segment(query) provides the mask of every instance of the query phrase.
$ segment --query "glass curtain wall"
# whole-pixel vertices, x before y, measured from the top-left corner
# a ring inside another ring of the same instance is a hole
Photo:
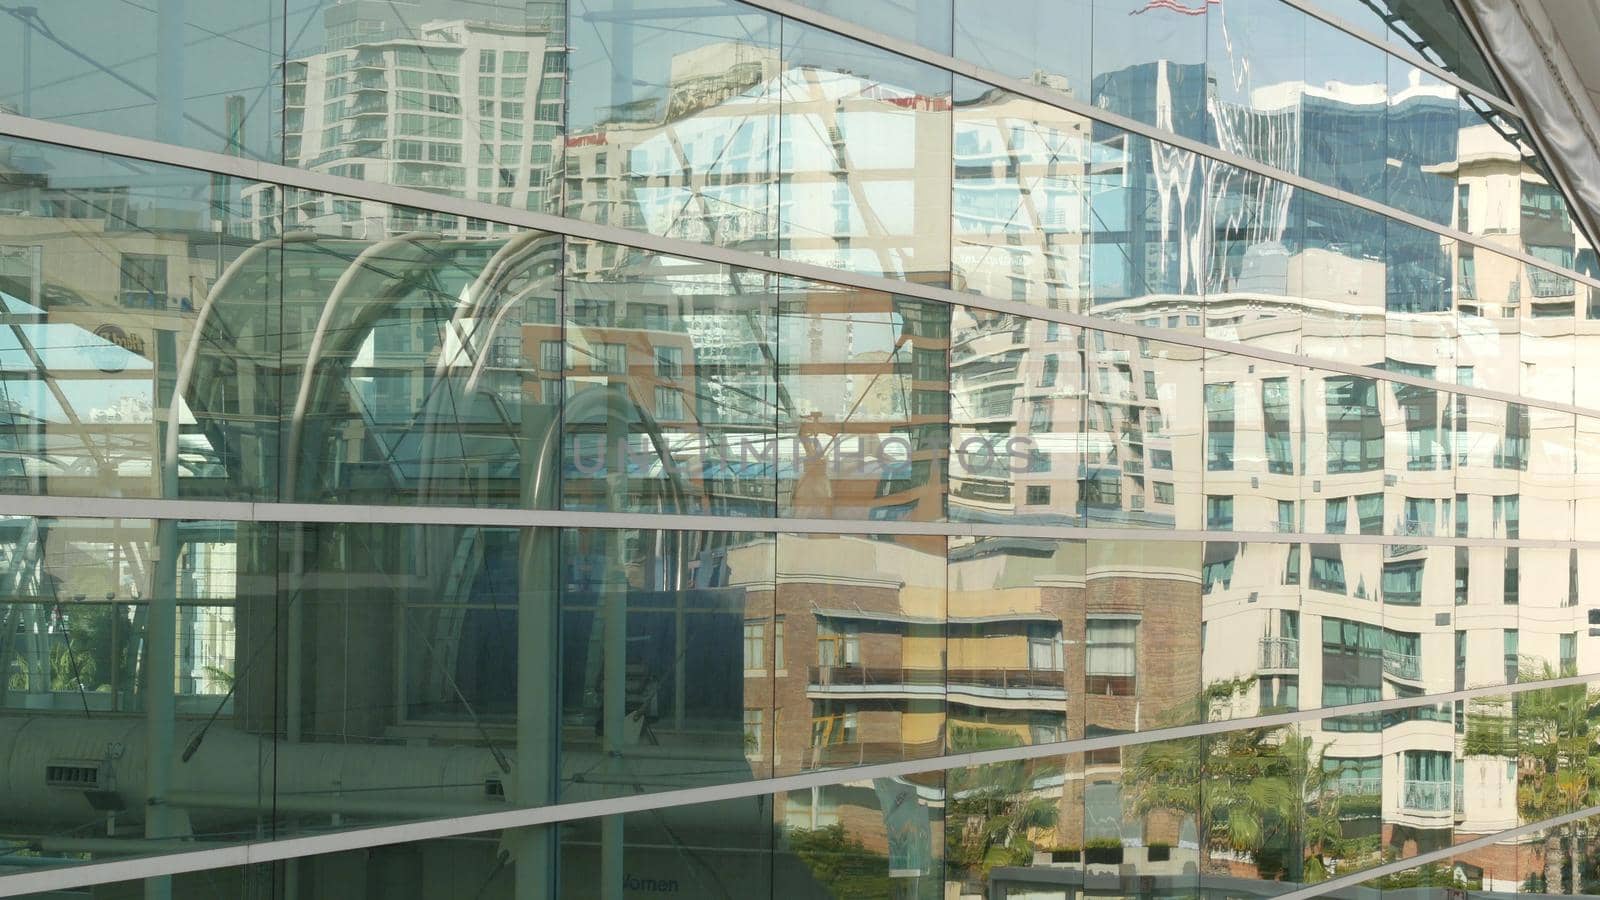
[[[1600,614],[1582,592],[1600,573],[1593,528],[1600,408],[1587,367],[1600,309],[1595,251],[1450,4],[1228,0],[796,4],[787,15],[731,0],[690,7],[658,0],[63,4],[0,11],[0,261],[0,878],[77,877],[85,896],[839,897],[1265,896],[1304,888],[1549,893],[1589,888],[1596,854],[1588,819],[1506,834],[1595,807]],[[167,855],[295,837],[313,850],[285,861],[197,871]],[[453,828],[376,846],[365,828],[447,821]],[[98,864],[134,859],[163,873],[141,886]],[[547,810],[537,825],[470,817]]]

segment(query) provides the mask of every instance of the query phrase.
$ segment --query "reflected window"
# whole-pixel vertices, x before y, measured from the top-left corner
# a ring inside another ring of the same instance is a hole
[[[1376,384],[1373,379],[1354,376],[1339,376],[1326,378],[1327,471],[1331,474],[1337,473],[1371,471],[1382,468],[1384,459],[1383,430],[1378,403]]]
[[[1089,617],[1086,623],[1086,654],[1085,658],[1086,690],[1090,695],[1131,696],[1135,694],[1137,682],[1137,636],[1139,621],[1135,618],[1105,618]]]

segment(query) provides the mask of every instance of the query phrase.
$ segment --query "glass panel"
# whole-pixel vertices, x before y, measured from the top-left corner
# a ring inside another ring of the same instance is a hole
[[[781,515],[851,519],[906,519],[932,522],[942,518],[949,437],[949,383],[948,364],[951,305],[814,282],[784,279],[779,286],[778,361],[779,510]]]
[[[947,770],[944,774],[947,803],[945,819],[946,895],[958,886],[962,896],[1025,896],[1040,889],[1039,881],[1062,883],[1083,877],[1082,811],[1083,755],[1071,755]],[[983,731],[974,735],[974,744],[983,740]]]
[[[57,0],[44,6],[13,8],[0,22],[0,46],[7,48],[0,70],[0,108],[36,118],[241,157],[276,161],[279,155],[277,71],[282,57],[283,4],[272,0],[246,0],[225,4],[171,2],[105,5],[94,0]]]
[[[1247,878],[1299,881],[1300,858],[1295,829],[1305,807],[1306,783],[1313,771],[1307,745],[1292,726],[1273,728],[1253,728],[1198,737],[1200,814],[1202,841],[1200,849],[1200,890],[1203,896],[1233,884],[1235,867]]]
[[[771,658],[780,649],[777,622],[784,622],[783,644],[804,640],[795,627],[802,615],[775,612],[771,582],[777,543],[771,535],[722,532],[567,530],[562,535],[563,580],[560,610],[562,802],[626,795],[639,792],[768,778],[774,752],[782,754],[787,733],[805,727],[774,712]]]
[[[1384,798],[1393,791],[1394,774],[1386,769],[1382,735],[1369,732],[1343,730],[1340,719],[1313,721],[1302,727],[1300,739],[1308,752],[1307,767],[1308,803],[1304,813],[1302,848],[1305,860],[1300,881],[1315,883],[1380,864],[1384,859],[1382,851]]]
[[[560,825],[559,879],[554,867],[519,875],[515,888],[523,889],[522,879],[532,880],[530,895],[550,890],[559,882],[560,892],[545,895],[576,899],[600,896],[646,896],[657,893],[713,897],[772,897],[775,877],[802,897],[819,896],[816,878],[793,859],[775,855],[773,796],[755,798],[683,805],[627,815],[578,820]],[[482,896],[513,896],[511,878],[501,874],[498,894],[493,880]]]
[[[557,333],[539,348],[565,369],[563,504],[566,508],[764,516],[775,515],[777,321],[774,276],[615,246],[569,244],[569,258],[595,254],[615,255],[614,265],[566,281],[565,347]]]
[[[554,506],[553,486],[529,475],[550,464],[548,438],[559,410],[560,362],[542,351],[562,334],[557,302],[560,237],[522,231],[455,240],[417,231],[384,240],[302,238],[282,248],[286,428],[285,499],[326,502],[515,507]],[[417,217],[416,211],[383,207],[393,217]],[[485,232],[484,223],[468,220],[465,227]],[[456,217],[422,213],[425,219]]]
[[[7,747],[7,828],[18,842],[7,853],[25,857],[29,867],[75,864],[102,854],[146,854],[194,847],[189,842],[272,836],[280,822],[273,819],[274,759],[308,759],[293,748],[276,747],[279,643],[274,636],[277,526],[230,522],[4,518],[0,526],[0,739]],[[281,776],[305,790],[313,768],[338,774],[339,761],[325,756],[321,765]]]
[[[852,2],[837,0],[800,0],[799,5],[852,22],[865,28],[916,43],[938,52],[947,54],[951,52],[952,0],[859,0]]]
[[[1386,457],[1385,382],[1364,376],[1305,370],[1306,405],[1305,428],[1306,477],[1302,479],[1305,500],[1304,517],[1308,531],[1334,534],[1383,532]]]
[[[1385,360],[1385,317],[1389,292],[1387,259],[1392,246],[1386,239],[1387,227],[1394,225],[1377,214],[1316,195],[1304,194],[1301,199],[1304,221],[1302,235],[1290,244],[1290,254],[1300,256],[1299,286],[1305,303],[1301,326],[1301,352],[1311,357],[1338,361],[1350,364],[1381,367]]]
[[[1196,529],[1213,511],[1201,490],[1203,393],[1200,373],[1203,350],[1107,332],[1082,332],[1085,375],[1083,431],[1078,490],[1089,525],[1100,526],[1167,529]]]
[[[1595,750],[1590,736],[1595,728],[1600,695],[1594,682],[1528,691],[1518,694],[1496,711],[1514,721],[1515,773],[1505,771],[1509,789],[1514,785],[1520,824],[1524,825],[1573,812],[1593,804]],[[1545,865],[1558,861],[1566,863],[1565,854],[1572,852],[1570,846],[1563,848],[1545,846]],[[1563,874],[1563,880],[1571,881],[1570,871]],[[1507,724],[1504,717],[1494,724]]]
[[[1033,82],[1086,102],[1090,99],[1091,62],[1094,32],[1091,26],[1094,0],[1017,0],[1000,5],[974,0],[955,0],[955,56],[992,71]]]
[[[1202,613],[1201,561],[1204,545],[1192,542],[1092,541],[1088,543],[1086,576],[1082,590],[1082,625],[1074,623],[1068,639],[1077,640],[1080,626],[1083,651],[1083,717],[1086,737],[1179,726],[1207,719],[1209,688],[1201,682],[1200,659],[1202,640],[1195,626]]]
[[[1207,541],[1201,585],[1203,599],[1201,675],[1207,697],[1207,720],[1218,720],[1277,714],[1315,707],[1321,702],[1315,668],[1315,635],[1302,632],[1301,590],[1305,577],[1304,545]]]
[[[1106,126],[1095,125],[1091,160],[1090,231],[1091,307],[1083,312],[1155,327],[1198,333],[1203,331],[1202,285],[1205,274],[1205,257],[1191,250],[1206,224],[1202,205],[1195,200],[1202,161],[1193,154]]]
[[[666,0],[639,3],[614,0],[574,0],[570,10],[575,32],[583,36],[571,50],[569,138],[566,143],[566,216],[764,254],[777,249],[777,206],[778,17],[730,1],[690,9]],[[557,88],[550,102],[560,101],[559,81],[551,81]]]
[[[284,77],[283,162],[333,174],[431,191],[522,209],[553,213],[560,209],[563,96],[565,84],[565,8],[560,0],[490,7],[445,0],[425,16],[386,4],[349,4],[334,0],[321,0],[292,9],[284,25],[290,37]],[[359,228],[363,222],[357,210],[349,208],[323,220]]]
[[[781,534],[778,541],[777,608],[786,621],[786,675],[776,678],[773,703],[782,726],[776,771],[780,774],[942,755],[946,725],[946,591],[944,538]]]
[[[1097,184],[1089,119],[994,89],[982,83],[957,78],[953,133],[954,173],[952,263],[954,287],[993,297],[1082,312],[1091,296],[1089,234],[1094,227],[1093,195],[1104,189]]]
[[[1080,467],[1086,464],[1080,438],[1084,401],[1083,361],[1087,352],[1081,329],[967,307],[952,308],[951,371],[951,478],[948,509],[952,521],[1026,521],[1081,525],[1085,516]]]
[[[553,675],[557,659],[555,585],[557,531],[456,526],[345,524],[283,525],[277,570],[283,573],[275,624],[285,638],[282,660],[284,738],[277,759],[308,761],[293,768],[293,793],[274,798],[288,830],[324,829],[330,815],[345,827],[463,814],[547,804],[554,800]],[[551,772],[552,778],[513,779],[516,771]],[[530,663],[537,658],[551,661],[550,672]],[[407,737],[428,734],[426,743]]]
[[[937,900],[944,895],[946,824],[944,773],[936,772],[925,775],[854,781],[773,795],[774,808],[781,825],[772,867],[778,885],[772,896],[829,897],[890,897],[911,900]]]
[[[1210,353],[1205,360],[1205,451],[1204,492],[1208,498],[1229,497],[1232,513],[1230,522],[1208,520],[1207,527],[1228,525],[1217,529],[1260,532],[1301,530],[1301,477],[1305,437],[1303,428],[1304,394],[1298,367],[1221,353]]]
[[[951,74],[809,26],[787,22],[784,29],[779,160],[780,255],[794,260],[863,273],[941,285],[949,282],[950,146]]]
[[[1081,737],[1081,716],[1072,714],[1073,685],[1068,679],[1083,666],[1085,647],[1081,640],[1085,551],[1083,542],[1029,540],[1020,538],[951,538],[949,544],[947,655],[949,742],[950,751],[1064,741]]]
[[[1164,3],[1151,5],[1145,0],[1095,0],[1092,21],[1093,45],[1093,92],[1088,101],[1101,108],[1198,140],[1206,140],[1205,100],[1206,94],[1207,24],[1212,4]]]
[[[1208,27],[1207,44],[1209,73],[1207,98],[1214,143],[1221,148],[1295,174],[1300,170],[1302,147],[1299,116],[1284,108],[1309,92],[1307,38],[1308,20],[1304,13],[1280,0],[1248,0],[1217,5],[1203,17]]]
[[[9,141],[0,149],[32,173],[8,180],[0,204],[19,213],[3,217],[0,273],[0,490],[10,493],[93,496],[274,499],[278,497],[279,307],[285,244],[277,240],[276,216],[254,219],[254,204],[274,204],[275,187],[89,153]]]

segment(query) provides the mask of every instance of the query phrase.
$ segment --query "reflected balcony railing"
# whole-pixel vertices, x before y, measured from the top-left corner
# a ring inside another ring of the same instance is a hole
[[[944,686],[947,672],[941,668],[924,668],[850,665],[838,666],[809,666],[808,677],[810,685],[818,687],[869,687]]]
[[[1295,638],[1273,637],[1263,637],[1260,642],[1260,668],[1264,670],[1271,669],[1299,669],[1299,641]]]
[[[810,767],[822,768],[846,765],[856,765],[933,757],[944,751],[940,738],[926,742],[873,741],[850,740],[812,746],[810,753],[811,759]]]
[[[843,666],[819,666],[809,666],[808,681],[814,687],[854,687],[943,686],[948,685],[984,687],[1005,690],[1065,690],[1065,672],[1060,669],[1000,668],[923,668],[849,665]]]
[[[1460,784],[1454,785],[1454,811],[1457,815],[1464,813],[1464,785]]]
[[[1443,812],[1452,810],[1455,800],[1455,785],[1450,781],[1421,781],[1408,779],[1403,784],[1402,805],[1405,809],[1424,812]]]
[[[1383,669],[1385,674],[1408,680],[1420,680],[1420,656],[1415,654],[1409,654],[1397,651],[1385,650],[1383,656]]]
[[[1334,790],[1337,795],[1341,797],[1376,796],[1381,794],[1381,776],[1371,776],[1369,777],[1341,778],[1336,781]]]

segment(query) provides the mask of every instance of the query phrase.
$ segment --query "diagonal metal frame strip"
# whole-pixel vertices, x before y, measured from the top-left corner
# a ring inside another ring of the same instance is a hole
[[[1351,534],[1267,531],[1144,530],[1101,526],[1035,525],[982,522],[798,518],[569,510],[283,502],[5,495],[3,515],[65,519],[178,520],[305,524],[371,524],[473,527],[639,529],[746,533],[855,534],[1145,542],[1305,543],[1351,545],[1549,549],[1553,550],[1600,549],[1600,540]]]
[[[408,823],[73,866],[0,877],[0,897],[292,859],[298,857],[460,836],[750,797],[886,778],[897,778],[961,768],[1020,761],[1211,735],[1244,729],[1277,727],[1332,717],[1365,714],[1589,684],[1600,674],[1480,688],[1232,720],[1220,720],[1150,731],[964,753],[716,785]],[[1338,879],[1285,896],[1297,898],[1314,896],[1350,882]],[[1489,843],[1558,821],[1552,820],[1487,836],[1483,841]],[[1382,873],[1376,868],[1348,877],[1359,881]],[[1414,856],[1399,868],[1408,868],[1425,860]],[[1452,852],[1469,846],[1459,843]]]

